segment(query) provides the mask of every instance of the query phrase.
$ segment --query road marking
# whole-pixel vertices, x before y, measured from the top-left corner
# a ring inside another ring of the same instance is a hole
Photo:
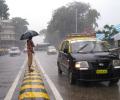
[[[27,79],[30,78],[28,79],[33,78],[42,78],[39,76],[27,76],[25,77],[23,78],[25,79]]]
[[[23,81],[23,83],[30,82],[42,82],[42,80],[27,80]]]
[[[29,76],[27,75],[34,76],[38,76],[38,74],[36,73],[27,73],[26,75],[26,72],[24,76]],[[40,75],[39,74],[39,76],[40,76]]]
[[[62,96],[60,94],[54,84],[50,79],[47,74],[46,74],[44,70],[40,64],[40,63],[36,55],[34,55],[35,59],[36,62],[40,69],[42,73],[49,85],[54,95],[56,100],[63,100]]]
[[[34,80],[43,80],[40,78],[24,78],[23,81],[27,80],[31,80],[29,79]]]
[[[44,89],[46,88],[42,85],[35,85],[31,84],[33,85],[28,85],[22,86],[20,90],[29,89],[29,88],[34,89],[36,88],[39,89],[37,88]]]
[[[17,76],[9,90],[7,94],[4,99],[5,100],[11,100],[14,92],[15,90],[21,75],[24,68],[27,63],[27,59],[26,59],[23,64],[22,67],[21,67],[19,72]]]
[[[32,100],[32,98],[36,99],[39,98],[40,100],[43,99],[44,99],[44,98],[49,100],[49,98],[48,94],[41,92],[26,92],[23,94],[21,94],[19,100],[26,99],[28,98]],[[40,98],[41,98],[42,99],[40,99]]]
[[[20,86],[23,86],[28,84],[32,84],[35,85],[33,84],[40,85],[44,85],[44,83],[42,82],[28,82],[24,83]]]
[[[27,92],[42,92],[47,94],[47,91],[45,89],[37,88],[31,88],[33,89],[29,88],[27,89],[21,90],[19,94],[19,96],[20,98],[20,95],[26,93]],[[32,90],[33,91],[31,91],[31,90]]]

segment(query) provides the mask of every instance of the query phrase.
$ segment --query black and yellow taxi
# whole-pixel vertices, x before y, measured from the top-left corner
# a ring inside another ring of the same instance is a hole
[[[89,35],[71,35],[62,42],[60,47],[57,61],[58,69],[58,73],[60,76],[63,72],[67,74],[68,75],[68,79],[70,84],[75,84],[77,80],[86,81],[109,81],[109,83],[116,83],[119,81],[120,77],[120,64],[118,55],[114,54],[109,50],[108,45],[106,42],[98,40],[93,36]]]

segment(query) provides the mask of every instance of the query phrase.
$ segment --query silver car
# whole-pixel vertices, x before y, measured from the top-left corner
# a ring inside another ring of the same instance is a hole
[[[48,56],[50,54],[57,54],[57,51],[55,47],[53,46],[48,46],[47,51]]]
[[[11,47],[9,50],[9,55],[11,56],[20,55],[21,53],[20,49],[18,48],[20,47]]]

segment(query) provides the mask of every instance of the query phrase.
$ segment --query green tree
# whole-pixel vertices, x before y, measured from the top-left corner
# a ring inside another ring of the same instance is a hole
[[[9,9],[5,1],[6,0],[0,0],[0,18],[1,20],[8,19],[9,15],[8,11]]]
[[[93,30],[98,26],[97,22],[96,21],[100,15],[96,10],[91,8],[89,4],[84,3],[80,2],[74,2],[67,5],[68,6],[63,6],[54,11],[52,18],[49,23],[47,29],[47,31],[46,40],[50,41],[54,41],[54,44],[56,40],[55,40],[54,36],[58,37],[56,38],[60,37],[60,39],[64,38],[64,36],[71,33],[75,33],[76,31],[76,15],[77,17],[77,33],[81,33],[81,32],[85,31],[85,29],[89,28]],[[56,31],[56,36],[55,34]]]
[[[8,19],[9,15],[8,11],[9,9],[5,1],[6,0],[0,0],[0,21],[2,20],[7,19]],[[0,23],[0,33],[2,31],[2,27],[1,22]]]
[[[12,19],[12,24],[15,28],[16,35],[16,39],[19,39],[21,35],[22,34],[27,30],[28,30],[27,24],[28,25],[29,25],[27,21],[25,21],[27,20],[19,17],[15,17],[13,18]]]
[[[114,27],[114,25],[104,25],[104,29],[102,31],[100,30],[99,29],[98,33],[104,33],[105,35],[104,40],[108,40],[107,41],[111,40],[111,37],[118,33],[119,33]]]

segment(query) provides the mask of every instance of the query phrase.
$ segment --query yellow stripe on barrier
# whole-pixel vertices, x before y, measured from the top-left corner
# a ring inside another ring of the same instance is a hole
[[[42,85],[25,85],[21,87],[20,90],[22,90],[30,88],[35,88],[33,89],[38,88],[44,89],[46,88]]]
[[[27,98],[25,99],[29,98],[27,99],[37,98],[35,99],[40,98],[44,98],[50,100],[49,96],[48,95],[48,94],[40,92],[26,92],[24,93],[19,96],[19,100],[20,100]]]
[[[28,75],[24,75],[24,77],[31,76],[42,76],[39,74],[32,74]]]
[[[27,80],[23,81],[23,83],[30,82],[44,82],[41,80]]]
[[[37,71],[38,70],[33,69],[33,70],[34,71],[29,73],[41,73]],[[28,71],[24,71],[27,73],[28,73],[30,72]]]
[[[26,75],[30,75],[37,74],[38,75],[40,73],[34,72],[30,73],[28,72],[24,74]]]
[[[24,79],[31,78],[42,78],[39,76],[28,76],[24,77]]]
[[[37,67],[39,66],[32,66],[32,69],[35,71],[31,72],[29,72],[26,68],[24,75],[21,87],[20,88],[19,96],[19,100],[27,100],[25,99],[30,100],[37,100],[35,99],[40,100],[50,100],[50,98],[48,94],[47,95],[46,87],[45,89],[44,83],[42,79],[41,72],[39,71]]]

